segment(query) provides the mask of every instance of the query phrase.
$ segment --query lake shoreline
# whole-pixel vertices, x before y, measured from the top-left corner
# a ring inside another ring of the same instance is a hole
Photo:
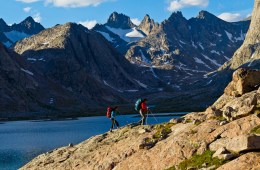
[[[88,115],[84,115],[66,116],[52,116],[40,117],[16,117],[0,118],[0,123],[16,121],[63,121],[76,120],[80,118],[89,117],[103,116],[105,117],[107,115],[103,114],[90,114]],[[180,112],[176,114],[170,114],[171,112],[168,113],[149,113],[148,116],[160,117],[175,116],[183,116],[190,112]],[[139,117],[141,116],[137,113],[129,113],[125,114],[119,114],[123,116],[126,115],[137,115],[133,117]],[[163,114],[165,114],[166,115],[161,115]],[[161,114],[159,115],[157,114]]]

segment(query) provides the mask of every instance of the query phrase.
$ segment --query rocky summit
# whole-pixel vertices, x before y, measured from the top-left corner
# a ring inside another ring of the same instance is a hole
[[[128,125],[117,130],[93,137],[75,146],[72,145],[60,148],[41,155],[36,158],[20,169],[90,169],[107,169],[105,170],[120,169],[155,169],[215,169],[224,170],[237,168],[240,169],[260,169],[260,156],[259,152],[260,146],[260,88],[255,87],[249,91],[244,92],[238,97],[225,93],[211,106],[204,112],[194,112],[177,119],[173,119],[168,123],[153,125],[137,126],[133,124]],[[260,72],[253,72],[248,69],[248,76],[255,74],[260,75]],[[242,88],[247,89],[250,83],[244,83]],[[236,74],[241,73],[240,69]],[[256,84],[258,82],[250,82]]]
[[[260,8],[260,2],[259,0],[255,0],[255,4],[253,12],[251,19],[251,24],[245,39],[242,46],[238,49],[234,55],[231,60],[224,64],[225,65],[221,68],[223,69],[228,68],[233,70],[239,67],[245,67],[260,68],[259,58],[260,54],[260,47],[259,43],[260,35],[260,12],[259,14]]]
[[[31,68],[45,79],[52,82],[57,86],[64,90],[62,93],[58,90],[48,95],[43,95],[42,99],[46,105],[50,105],[49,100],[52,98],[55,102],[51,105],[56,109],[65,111],[69,108],[70,111],[83,111],[85,107],[89,111],[101,109],[111,104],[128,104],[134,90],[138,95],[140,91],[156,86],[160,83],[157,79],[153,79],[152,73],[146,74],[146,78],[142,80],[142,73],[146,68],[139,68],[131,64],[117,52],[103,36],[96,32],[74,23],[67,23],[63,25],[58,25],[52,28],[45,30],[34,36],[18,41],[12,49],[23,57]]]
[[[27,17],[26,19],[21,22],[22,23],[16,24],[16,23],[10,26],[7,25],[5,21],[1,18],[0,21],[0,42],[4,44],[6,47],[10,47],[11,45],[17,41],[33,35],[38,33],[43,30],[44,30],[44,27],[39,23],[35,22],[33,18],[31,17]]]

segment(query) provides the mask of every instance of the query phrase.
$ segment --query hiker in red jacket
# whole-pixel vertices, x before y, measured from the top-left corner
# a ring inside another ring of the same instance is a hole
[[[147,99],[143,99],[141,103],[141,106],[139,112],[142,117],[142,118],[138,123],[142,125],[145,125],[146,121],[145,123],[146,119],[148,110],[146,103]]]

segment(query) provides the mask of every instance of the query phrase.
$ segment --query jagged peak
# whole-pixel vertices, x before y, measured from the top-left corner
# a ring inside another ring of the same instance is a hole
[[[23,22],[31,22],[32,23],[36,21],[30,16],[27,17],[27,18],[22,21]]]
[[[173,12],[169,18],[168,20],[173,21],[180,19],[185,19],[186,21],[186,19],[183,15],[181,11],[176,11],[178,12]]]
[[[106,25],[116,28],[128,29],[133,27],[135,26],[132,22],[129,16],[126,15],[121,13],[120,14],[116,12],[113,12],[109,17],[107,21]]]
[[[68,22],[62,25],[58,25],[54,27],[58,27],[62,29],[66,30],[66,32],[69,32],[73,30],[77,31],[81,30],[85,31],[89,31],[88,28],[84,27],[83,25],[72,22]]]
[[[204,10],[203,10],[201,11],[200,11],[197,17],[199,19],[207,19],[218,18],[216,16],[209,12]]]

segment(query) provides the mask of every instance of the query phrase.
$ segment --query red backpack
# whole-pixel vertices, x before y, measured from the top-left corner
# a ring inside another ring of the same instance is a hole
[[[107,108],[106,116],[107,118],[111,118],[111,116],[112,108],[110,107]]]

